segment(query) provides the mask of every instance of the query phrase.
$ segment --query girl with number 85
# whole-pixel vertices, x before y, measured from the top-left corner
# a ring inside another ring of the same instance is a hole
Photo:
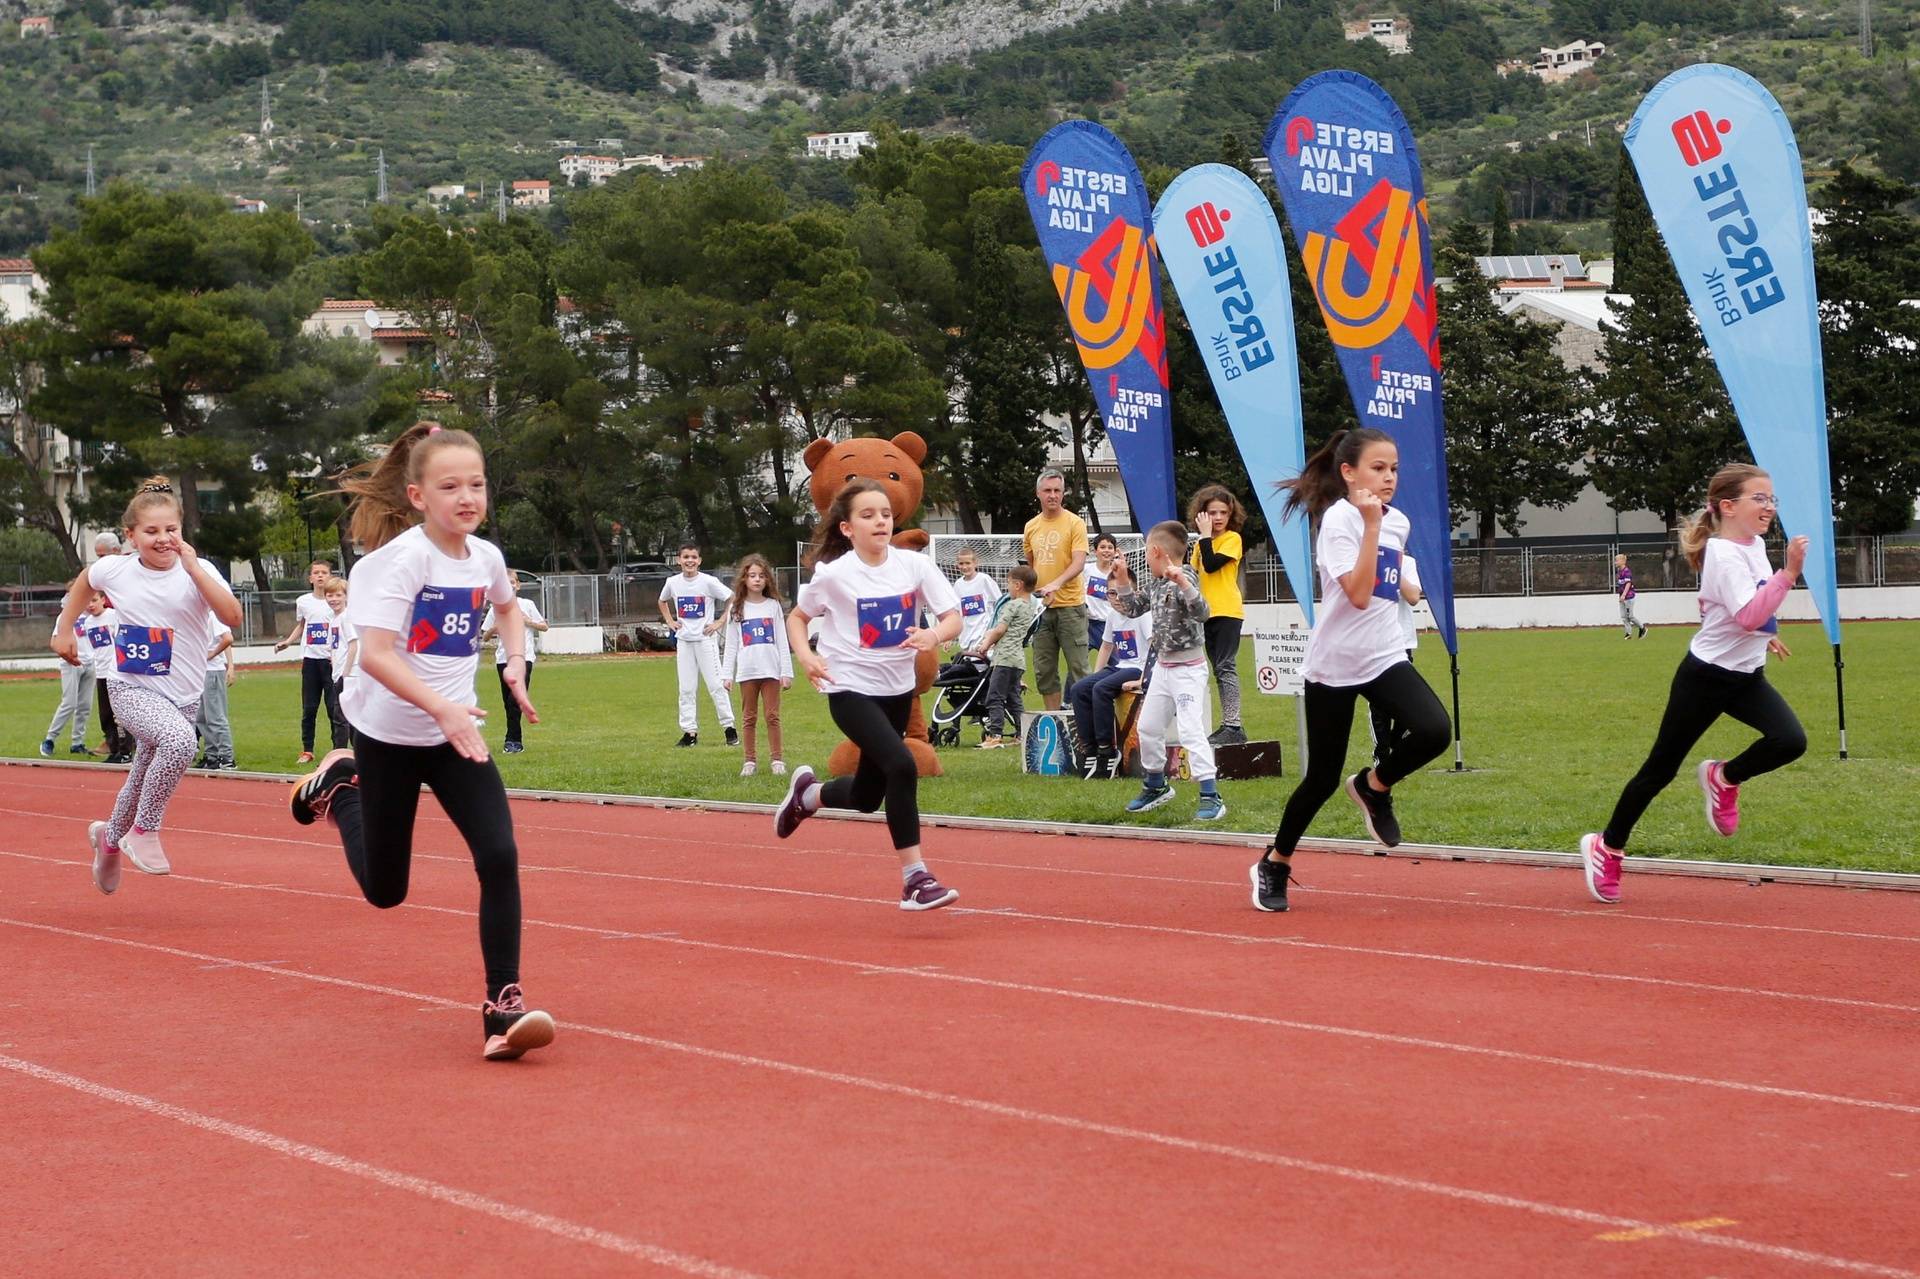
[[[157,478],[144,482],[126,508],[123,521],[133,555],[103,556],[76,579],[69,591],[52,642],[53,651],[70,665],[79,663],[72,626],[94,591],[106,593],[115,606],[114,661],[106,676],[115,718],[137,743],[130,769],[108,820],[89,825],[93,880],[102,893],[112,894],[120,883],[122,854],[142,872],[159,875],[171,872],[159,835],[167,805],[193,759],[196,743],[194,726],[217,621],[233,628],[242,624],[241,607],[226,583],[202,562],[181,534],[182,512],[170,482]]]
[[[422,783],[432,791],[469,848],[480,885],[479,922],[486,983],[482,1054],[489,1060],[511,1059],[552,1042],[555,1026],[548,1013],[526,1009],[520,983],[521,896],[512,818],[502,780],[481,735],[475,684],[483,616],[491,603],[506,661],[500,679],[530,721],[539,722],[525,688],[527,626],[499,548],[473,535],[488,508],[488,488],[481,448],[470,434],[421,421],[399,436],[383,457],[348,474],[341,487],[351,498],[352,536],[371,551],[353,567],[347,619],[358,632],[359,656],[340,699],[353,733],[353,749],[332,751],[292,789],[291,813],[303,825],[325,818],[337,829],[350,870],[368,902],[383,909],[401,905],[408,893],[414,821]]]

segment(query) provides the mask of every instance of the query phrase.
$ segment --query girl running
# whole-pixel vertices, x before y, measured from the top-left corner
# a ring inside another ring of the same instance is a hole
[[[722,690],[731,690],[737,682],[741,691],[742,742],[744,755],[741,777],[753,776],[757,770],[756,732],[760,709],[764,704],[772,774],[785,775],[780,711],[781,693],[792,684],[790,643],[777,581],[770,564],[762,555],[750,554],[740,561],[733,576],[735,591],[728,610],[727,647],[723,668]]]
[[[1344,790],[1360,810],[1370,836],[1389,849],[1402,841],[1389,789],[1445,750],[1451,724],[1441,703],[1407,657],[1398,614],[1403,559],[1411,529],[1407,516],[1388,505],[1397,487],[1398,453],[1391,436],[1374,428],[1340,430],[1308,460],[1299,478],[1288,482],[1287,512],[1303,508],[1320,523],[1315,552],[1321,587],[1321,606],[1303,661],[1307,754],[1305,773],[1287,803],[1273,844],[1251,870],[1253,904],[1262,911],[1287,911],[1291,858],[1310,821],[1341,784],[1356,698],[1385,705],[1396,728],[1381,748],[1382,761],[1344,780]]]
[[[1211,744],[1244,744],[1247,740],[1242,724],[1237,659],[1246,610],[1238,577],[1243,550],[1241,530],[1245,523],[1245,510],[1227,487],[1217,484],[1205,486],[1195,493],[1190,505],[1190,522],[1198,534],[1190,559],[1209,610],[1205,628],[1207,656],[1212,667],[1221,705],[1221,724],[1210,737]]]
[[[924,864],[917,804],[917,768],[903,739],[914,697],[916,654],[935,651],[960,630],[959,600],[929,556],[892,547],[893,517],[887,491],[875,480],[856,479],[842,487],[825,513],[814,540],[814,572],[787,618],[789,644],[813,685],[826,693],[833,722],[862,753],[856,774],[820,784],[809,766],[797,766],[775,817],[775,834],[783,839],[823,806],[873,812],[885,804],[887,824],[902,865],[901,910],[918,911],[942,907],[957,899],[958,891],[941,885]],[[808,646],[808,625],[816,616],[822,620],[818,654]],[[938,619],[931,629],[915,624],[923,607]]]
[[[1681,549],[1699,574],[1700,627],[1672,680],[1667,704],[1652,750],[1635,776],[1626,784],[1604,832],[1584,834],[1580,842],[1589,892],[1600,902],[1618,903],[1624,851],[1633,827],[1655,796],[1673,779],[1690,749],[1723,713],[1759,731],[1762,736],[1732,760],[1702,760],[1696,771],[1709,828],[1719,836],[1732,837],[1739,822],[1738,791],[1743,782],[1791,763],[1806,751],[1806,736],[1792,709],[1764,677],[1767,654],[1790,655],[1778,638],[1776,613],[1803,569],[1808,539],[1795,536],[1787,545],[1784,568],[1773,573],[1762,540],[1775,515],[1776,501],[1768,474],[1753,465],[1735,464],[1720,469],[1709,482],[1706,507],[1682,532]]]
[[[89,825],[94,881],[102,893],[113,894],[120,882],[122,853],[138,870],[159,876],[171,872],[159,835],[168,803],[193,760],[196,742],[194,724],[216,625],[239,626],[243,613],[233,593],[181,537],[181,511],[170,482],[156,478],[143,484],[125,510],[123,524],[135,553],[98,559],[70,588],[53,641],[53,651],[69,664],[78,664],[73,624],[94,592],[104,592],[115,605],[114,660],[107,673],[116,720],[136,741],[132,765],[108,820]]]
[[[402,434],[379,461],[356,469],[342,484],[353,500],[352,535],[371,551],[352,568],[348,618],[358,630],[359,670],[345,685],[344,701],[355,747],[331,752],[291,792],[292,816],[305,825],[325,816],[338,830],[349,867],[368,902],[384,910],[407,898],[416,811],[422,782],[430,788],[469,848],[480,884],[479,925],[486,980],[482,1054],[489,1060],[512,1059],[551,1042],[556,1031],[548,1013],[526,1009],[520,983],[521,898],[512,818],[503,784],[480,733],[475,681],[484,611],[492,602],[507,660],[503,678],[529,720],[539,721],[524,689],[527,629],[500,550],[472,535],[488,509],[488,486],[482,454],[472,435],[421,421]]]

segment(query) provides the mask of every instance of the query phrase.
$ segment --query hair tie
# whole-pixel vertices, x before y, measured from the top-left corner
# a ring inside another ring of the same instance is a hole
[[[140,494],[156,493],[171,494],[174,490],[170,483],[162,482],[146,483],[138,490]]]
[[[430,435],[438,433],[444,428],[438,423],[430,425],[427,435]]]

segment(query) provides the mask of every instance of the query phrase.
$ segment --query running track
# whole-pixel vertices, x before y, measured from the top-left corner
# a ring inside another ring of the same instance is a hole
[[[362,904],[326,829],[294,826],[276,784],[190,778],[169,813],[170,879],[128,874],[113,899],[90,886],[83,831],[119,784],[118,773],[0,766],[0,1114],[12,1274],[334,1275],[353,1267],[405,1274],[1750,1276],[1920,1273],[1919,899],[1912,894],[1656,876],[1630,878],[1623,908],[1592,905],[1569,870],[1305,854],[1290,916],[1252,911],[1240,849],[1084,838],[934,832],[931,864],[964,894],[958,907],[918,917],[894,909],[897,876],[881,828],[821,820],[779,844],[764,817],[517,801],[526,904],[525,984],[562,1024],[557,1045],[516,1065],[480,1061],[475,890],[462,845],[426,799],[410,904],[387,915]]]

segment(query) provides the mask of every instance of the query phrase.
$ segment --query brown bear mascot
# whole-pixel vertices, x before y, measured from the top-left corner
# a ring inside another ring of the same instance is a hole
[[[896,529],[891,545],[923,552],[931,541],[925,530],[902,528],[916,515],[925,489],[922,465],[928,452],[925,440],[914,432],[904,432],[891,438],[861,437],[840,441],[816,438],[805,450],[802,457],[810,472],[809,488],[817,514],[824,514],[839,489],[855,478],[870,478],[880,483],[887,493]],[[936,652],[925,652],[917,655],[915,697],[905,734],[906,743],[915,760],[919,777],[940,776],[944,770],[929,741],[921,699],[931,686],[939,663]],[[833,776],[850,776],[858,767],[859,751],[852,743],[842,742],[830,756],[826,770]]]

